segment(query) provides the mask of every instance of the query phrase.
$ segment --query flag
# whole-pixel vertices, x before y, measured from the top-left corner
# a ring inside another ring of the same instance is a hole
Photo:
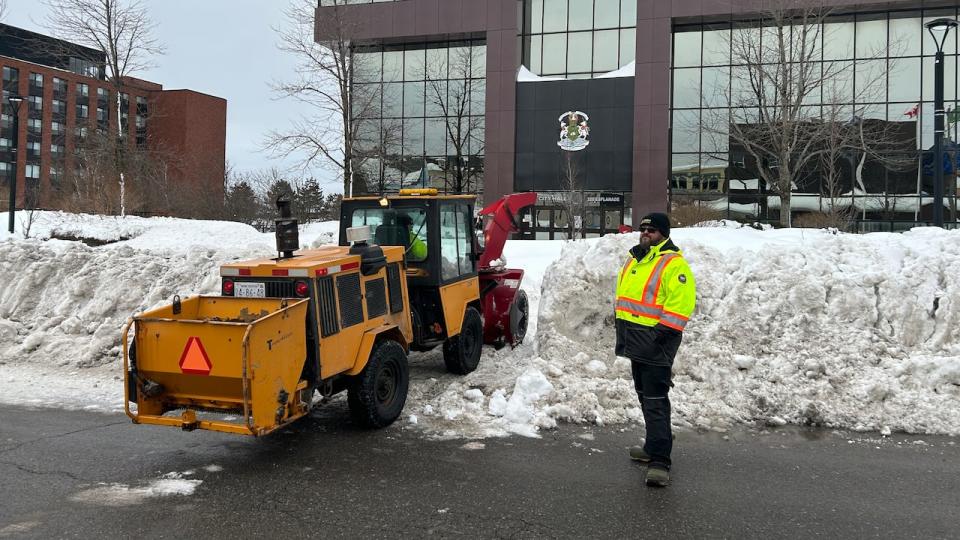
[[[916,104],[916,105],[904,112],[903,115],[907,116],[907,117],[912,119],[917,117],[919,112],[919,104]]]

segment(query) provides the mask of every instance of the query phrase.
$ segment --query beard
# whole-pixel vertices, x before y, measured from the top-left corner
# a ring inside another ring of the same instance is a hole
[[[647,250],[651,247],[652,243],[652,241],[650,237],[645,235],[642,235],[639,243],[641,247],[645,250]]]

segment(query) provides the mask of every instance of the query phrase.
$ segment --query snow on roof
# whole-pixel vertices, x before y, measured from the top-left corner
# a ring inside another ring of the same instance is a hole
[[[540,76],[535,74],[528,70],[525,66],[521,65],[518,70],[516,82],[532,82],[551,81],[566,80],[566,78],[554,76]]]
[[[912,432],[960,434],[960,326],[951,323],[960,308],[960,288],[941,277],[960,262],[960,232],[921,227],[904,234],[832,234],[819,230],[700,227],[674,230],[673,239],[683,249],[698,283],[698,308],[690,322],[674,368],[674,423],[687,428],[724,429],[738,423],[808,423],[861,430],[887,428]],[[3,233],[0,245],[0,403],[121,411],[123,407],[119,335],[129,315],[168,302],[173,295],[217,294],[219,264],[274,253],[273,236],[236,223],[165,219],[117,218],[44,213],[28,239]],[[509,266],[525,269],[522,287],[529,297],[531,312],[527,340],[515,349],[485,349],[479,370],[465,378],[437,373],[443,363],[439,350],[412,356],[412,369],[430,373],[414,379],[405,410],[408,427],[443,437],[485,437],[514,433],[531,436],[562,421],[609,425],[642,421],[630,376],[630,361],[613,355],[612,297],[616,275],[637,233],[579,241],[511,241],[504,250]],[[335,242],[337,223],[308,225],[301,234],[301,244]],[[96,248],[76,241],[44,239],[55,229],[116,241]],[[327,406],[346,408],[340,397]]]
[[[549,81],[568,80],[567,78],[559,76],[543,76],[537,75],[532,72],[526,67],[521,65],[518,70],[516,82],[536,82]],[[631,77],[635,76],[635,61],[630,63],[615,70],[600,74],[593,77],[598,79],[609,78],[616,78]]]
[[[636,69],[635,68],[635,61],[631,61],[630,63],[612,71],[595,76],[595,78],[614,78],[631,77],[635,76]]]

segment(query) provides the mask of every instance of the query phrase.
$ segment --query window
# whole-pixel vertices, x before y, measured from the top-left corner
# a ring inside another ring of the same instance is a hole
[[[623,67],[634,60],[636,40],[636,0],[526,0],[523,7],[522,64],[537,75],[556,75],[572,78],[589,78]]]
[[[351,219],[352,227],[367,225],[371,227],[371,232],[374,242],[380,245],[406,246],[406,258],[408,262],[417,263],[427,260],[429,242],[425,211],[418,208],[405,209],[401,208],[390,209],[372,208],[364,208],[355,210]]]
[[[89,116],[89,109],[88,105],[84,105],[78,104],[76,107],[76,113],[77,119],[87,119]]]
[[[26,97],[28,105],[28,111],[34,113],[38,112],[42,112],[42,108],[43,102],[41,96],[35,96],[31,95]]]
[[[440,240],[441,262],[441,276],[443,281],[454,279],[460,276],[472,273],[474,269],[471,259],[472,245],[470,237],[472,233],[471,220],[472,216],[468,217],[468,207],[464,205],[445,204],[440,211]]]
[[[60,78],[54,77],[52,81],[53,85],[54,93],[58,95],[65,96],[68,90],[68,86],[65,80]]]
[[[61,116],[66,115],[67,108],[66,101],[57,99],[53,99],[51,103],[52,104],[52,108],[54,115],[59,115]]]
[[[97,99],[100,101],[108,101],[109,99],[109,90],[105,88],[98,88],[97,91]]]
[[[32,118],[27,120],[28,132],[34,134],[40,134],[42,131],[42,121],[43,120],[39,119]]]
[[[2,137],[0,137],[0,151],[7,151],[11,148],[12,144],[12,140],[8,138]]]
[[[88,128],[85,126],[79,126],[75,128],[75,135],[77,139],[83,141],[87,136],[88,132]]]
[[[38,73],[31,72],[29,76],[29,85],[34,88],[41,89],[43,88],[43,75]]]
[[[28,141],[26,147],[27,145],[27,152],[28,158],[33,159],[39,158],[41,150],[41,143],[37,141]]]
[[[109,109],[97,107],[97,118],[98,122],[104,122],[108,121],[109,117]]]
[[[57,158],[62,157],[65,151],[65,146],[58,144],[52,144],[50,148],[51,153],[52,157]]]
[[[63,169],[59,166],[51,166],[49,172],[50,181],[59,183],[62,179],[62,173]]]
[[[19,71],[15,68],[4,66],[2,71],[3,73],[3,80],[5,88],[8,85],[5,83],[17,83],[19,78],[18,75]]]
[[[27,164],[25,168],[25,177],[31,179],[39,179],[40,175],[40,165],[32,164]]]
[[[354,81],[364,104],[370,102],[358,131],[362,148],[374,151],[379,147],[387,159],[368,159],[361,165],[362,173],[383,191],[394,192],[400,188],[424,183],[441,191],[482,192],[483,145],[471,146],[471,141],[484,141],[483,124],[486,65],[486,44],[481,39],[437,43],[411,43],[388,46],[367,46],[358,48]],[[452,136],[459,138],[454,146],[445,127],[459,123],[462,128]],[[458,160],[451,155],[456,145],[468,153]],[[460,186],[454,186],[453,178],[464,178]]]
[[[5,162],[0,162],[0,176],[8,180],[14,177],[15,166],[13,163]]]
[[[77,92],[77,96],[88,97],[89,95],[89,85],[84,83],[78,83],[76,86]]]

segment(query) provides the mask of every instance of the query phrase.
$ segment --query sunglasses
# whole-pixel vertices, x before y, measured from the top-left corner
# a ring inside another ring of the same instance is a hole
[[[639,231],[643,233],[651,233],[656,232],[659,230],[653,227],[639,227]]]

